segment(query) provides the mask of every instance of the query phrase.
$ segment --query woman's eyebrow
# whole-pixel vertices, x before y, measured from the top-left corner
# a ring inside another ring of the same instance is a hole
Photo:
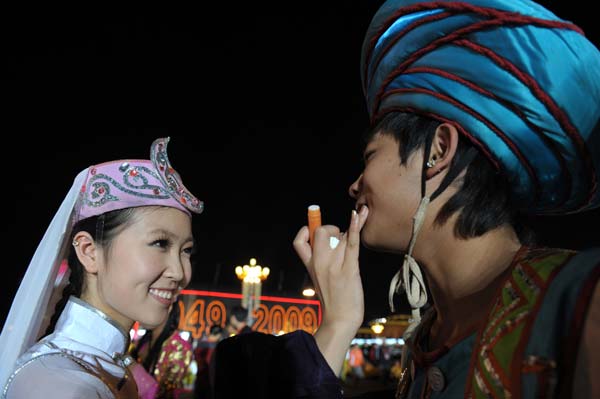
[[[163,228],[158,228],[153,230],[148,234],[159,234],[167,236],[170,238],[177,240],[181,237],[178,235],[170,231]],[[192,235],[191,235],[186,238],[182,241],[185,242],[194,241],[194,239]]]

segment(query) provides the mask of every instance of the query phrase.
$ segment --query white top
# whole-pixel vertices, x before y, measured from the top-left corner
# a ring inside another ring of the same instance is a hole
[[[41,340],[18,358],[15,368],[1,394],[3,399],[29,398],[62,399],[98,398],[103,399],[138,398],[137,388],[132,375],[127,370],[123,362],[123,356],[126,352],[129,342],[128,334],[116,322],[100,311],[78,298],[70,297],[56,325],[54,333]]]

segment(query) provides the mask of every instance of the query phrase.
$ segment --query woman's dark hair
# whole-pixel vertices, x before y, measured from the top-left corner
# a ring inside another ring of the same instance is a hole
[[[454,231],[456,236],[464,239],[478,237],[489,231],[505,224],[511,225],[515,230],[521,242],[529,245],[533,240],[533,233],[523,222],[525,216],[520,214],[512,205],[510,195],[510,186],[505,176],[497,171],[491,163],[481,152],[477,151],[475,158],[468,164],[464,178],[457,178],[452,184],[463,183],[459,189],[441,209],[436,217],[435,222],[443,225],[455,212],[459,212]],[[423,150],[427,142],[431,141],[440,122],[424,116],[410,113],[393,112],[386,115],[371,129],[367,133],[365,138],[368,143],[376,133],[393,136],[399,144],[399,155],[401,164],[405,164],[412,153],[417,150]],[[460,134],[456,153],[449,168],[448,173],[460,166],[461,159],[466,156],[467,150],[474,145]]]
[[[178,327],[180,316],[180,309],[178,301],[173,304],[165,325],[153,346],[149,348],[148,354],[142,365],[148,372],[152,374],[152,371],[160,354],[161,347],[165,340],[169,338]],[[146,343],[150,344],[153,334],[158,332],[149,329],[138,342],[135,347],[131,352],[131,356],[139,360],[139,351]]]
[[[126,227],[131,223],[136,208],[127,208],[125,209],[112,211],[104,214],[84,219],[75,224],[71,233],[69,243],[72,243],[73,239],[77,233],[84,231],[89,233],[97,244],[101,246],[106,255],[110,249],[111,244],[115,237]],[[63,290],[61,298],[56,305],[48,327],[46,330],[45,335],[51,334],[54,330],[56,323],[66,304],[70,296],[80,297],[84,288],[84,269],[77,256],[76,252],[69,246],[68,255],[68,263],[70,271],[69,281]]]

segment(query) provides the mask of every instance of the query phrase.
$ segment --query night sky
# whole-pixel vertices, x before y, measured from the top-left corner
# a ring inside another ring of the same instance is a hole
[[[271,275],[262,288],[264,294],[299,296],[306,272],[290,244],[298,229],[306,223],[306,206],[320,204],[324,223],[347,226],[353,203],[346,190],[361,171],[361,136],[368,125],[359,79],[359,59],[364,31],[381,1],[280,3],[276,9],[260,4],[211,4],[211,10],[176,8],[114,9],[51,9],[19,10],[3,16],[1,53],[7,69],[2,80],[2,95],[5,100],[4,154],[15,154],[19,160],[4,167],[7,184],[4,197],[6,206],[4,265],[5,274],[0,309],[0,319],[3,323],[20,280],[37,245],[78,171],[92,164],[120,158],[147,158],[151,142],[157,137],[170,136],[169,158],[190,191],[205,202],[205,212],[194,219],[194,233],[200,247],[191,287],[236,292],[241,288],[233,269],[255,257],[260,265],[271,267]],[[534,220],[542,232],[540,242],[576,249],[599,245],[600,210],[580,215]],[[400,265],[400,257],[361,250],[361,264],[366,300],[365,321],[388,314],[387,295],[389,281]],[[600,41],[593,14],[583,4],[565,1],[548,5],[557,14],[580,25],[597,46]],[[180,126],[164,128],[127,128],[122,125]],[[407,308],[401,300],[401,312]]]

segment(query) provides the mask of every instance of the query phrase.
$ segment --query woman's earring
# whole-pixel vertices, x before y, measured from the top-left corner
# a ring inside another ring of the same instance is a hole
[[[429,160],[426,164],[427,168],[431,168],[436,164],[436,160],[434,159]]]

